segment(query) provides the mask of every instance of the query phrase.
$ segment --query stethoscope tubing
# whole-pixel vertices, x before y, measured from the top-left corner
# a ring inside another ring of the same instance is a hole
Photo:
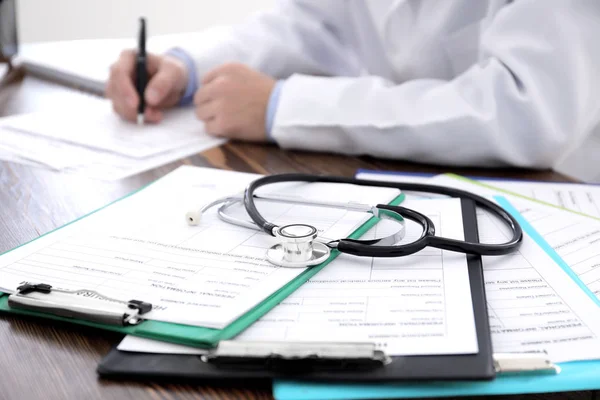
[[[479,207],[492,213],[502,220],[511,230],[513,234],[511,239],[504,243],[496,244],[488,244],[458,240],[436,236],[433,224],[427,217],[420,213],[403,207],[379,204],[377,208],[395,212],[420,224],[424,228],[421,237],[414,242],[407,244],[388,246],[377,246],[369,245],[369,241],[365,241],[349,239],[338,239],[334,246],[341,252],[358,256],[381,257],[395,257],[409,255],[428,247],[469,254],[488,256],[495,256],[508,254],[518,249],[522,242],[523,232],[518,222],[512,215],[497,204],[481,196],[464,190],[435,185],[409,182],[394,182],[367,180],[341,177],[291,173],[265,176],[257,179],[249,184],[244,193],[244,205],[248,214],[255,224],[268,234],[275,236],[276,225],[267,221],[258,211],[254,199],[255,190],[266,185],[285,182],[330,183],[350,184],[362,186],[394,188],[399,190],[438,194],[451,197],[471,200]]]

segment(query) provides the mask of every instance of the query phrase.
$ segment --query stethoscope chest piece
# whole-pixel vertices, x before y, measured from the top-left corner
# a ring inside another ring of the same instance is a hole
[[[277,266],[303,268],[320,264],[328,259],[330,254],[330,248],[324,244],[316,241],[317,235],[317,229],[311,225],[303,224],[291,224],[277,228],[274,233],[276,237],[280,239],[281,243],[275,245],[267,250],[266,257],[268,261]]]

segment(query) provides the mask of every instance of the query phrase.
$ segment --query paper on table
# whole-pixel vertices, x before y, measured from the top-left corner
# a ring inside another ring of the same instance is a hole
[[[446,174],[442,176],[449,176],[455,178],[466,179],[471,182],[495,191],[501,191],[503,195],[513,195],[522,196],[559,207],[567,209],[594,217],[600,218],[600,185],[569,183],[546,182],[484,178],[465,178],[452,174]],[[389,181],[418,182],[426,182],[433,178],[432,176],[381,171],[362,171],[356,174],[356,178]]]
[[[544,205],[521,197],[511,196],[503,191],[502,195],[507,197],[514,206],[534,228],[564,260],[594,294],[600,298],[600,221],[557,208]],[[497,194],[491,185],[482,186],[470,180],[458,179],[452,175],[441,175],[431,179],[430,183],[465,189],[486,196],[491,196]]]
[[[30,160],[27,156],[23,157],[13,152],[6,150],[0,146],[0,160],[29,166],[41,168],[52,168],[54,167],[43,163],[38,160]],[[2,132],[0,129],[0,135]]]
[[[97,150],[57,141],[43,137],[14,131],[0,127],[0,131],[4,141],[0,146],[0,159],[24,164],[50,168],[66,173],[79,174],[90,178],[108,181],[122,179],[206,150],[224,143],[223,139],[208,137],[199,138],[196,143],[171,151],[164,152],[158,155],[140,159],[123,156],[106,151]]]
[[[600,358],[600,315],[596,302],[585,293],[569,276],[535,241],[529,234],[525,232],[523,242],[518,252],[502,257],[483,257],[484,273],[493,347],[495,352],[524,352],[545,350],[554,362],[559,362]],[[510,238],[510,232],[488,213],[481,211],[477,213],[481,242],[496,242],[505,241]]]
[[[55,170],[61,170],[82,162],[78,147],[69,152],[62,151],[65,144],[61,142],[54,141],[34,135],[13,130],[9,128],[2,126],[0,121],[0,132],[2,139],[0,143],[1,154],[0,159],[15,162],[27,161],[31,164],[39,166],[43,166]]]
[[[498,180],[487,182],[493,186],[501,188],[538,200],[600,218],[600,186],[571,183],[535,182],[511,181]]]
[[[2,135],[2,141],[0,145],[0,159],[31,165],[43,166],[63,172],[81,174],[91,178],[105,180],[118,180],[160,166],[222,144],[225,140],[209,136],[203,131],[203,126],[199,121],[193,120],[193,112],[187,108],[167,114],[167,118],[158,125],[151,128],[159,139],[156,143],[156,149],[159,153],[152,156],[141,158],[130,157],[108,151],[70,143],[53,138],[14,130],[6,125],[6,119],[0,120],[0,131]],[[172,131],[179,127],[188,124],[195,126],[200,130],[193,135],[194,139],[184,146],[166,151],[161,150],[162,143],[168,142]],[[113,136],[122,137],[128,141],[132,140],[127,129],[113,132]],[[37,113],[19,116],[20,120],[36,118]],[[119,119],[115,115],[105,115],[107,120]],[[135,126],[129,123],[120,122],[124,127]],[[95,99],[91,106],[97,105],[99,100]],[[60,112],[55,117],[60,120]],[[91,100],[86,99],[86,105]],[[99,102],[104,107],[104,101]],[[99,135],[109,136],[103,133]]]
[[[471,299],[466,257],[462,254],[434,249],[427,249],[415,255],[398,258],[366,258],[344,255],[340,256],[279,305],[236,338],[240,340],[301,341],[374,342],[389,355],[460,354],[476,353],[478,349]],[[422,211],[434,221],[436,231],[445,236],[463,240],[462,218],[459,200],[453,199],[430,201],[415,201],[402,205]],[[118,346],[124,351],[172,352],[189,354],[185,347],[175,347],[158,342],[129,337]],[[398,227],[383,221],[364,236],[374,238],[392,233]],[[420,234],[420,228],[412,224],[408,227],[407,242]]]
[[[30,166],[55,170],[59,170],[65,166],[59,160],[58,161],[53,157],[37,157],[25,148],[27,144],[27,139],[23,140],[18,139],[19,145],[13,147],[10,143],[10,138],[14,132],[7,129],[3,129],[0,125],[0,135],[2,138],[2,142],[0,142],[0,160]],[[17,133],[17,136],[23,136]]]
[[[302,269],[276,267],[265,261],[263,252],[277,240],[259,231],[233,226],[218,220],[215,209],[205,216],[200,226],[188,226],[184,217],[190,198],[202,203],[239,192],[257,176],[209,169],[182,167],[140,192],[85,218],[0,256],[0,288],[12,293],[23,281],[36,281],[50,284],[58,288],[95,290],[109,297],[126,300],[136,298],[153,303],[154,308],[146,317],[156,320],[217,328],[224,327],[302,272]],[[368,214],[295,205],[270,203],[259,205],[265,217],[277,223],[310,222],[328,237],[346,237],[368,218]],[[397,190],[387,189],[364,191],[358,186],[322,184],[277,184],[271,188],[279,193],[330,200],[349,198],[368,203],[387,203],[399,194]],[[244,214],[242,207],[232,213]]]
[[[600,222],[595,218],[587,217],[577,213],[584,213],[594,216],[600,201],[600,187],[588,185],[535,182],[520,182],[497,180],[481,182],[451,174],[446,174],[430,178],[415,178],[429,183],[467,190],[485,196],[492,196],[499,193],[507,197],[518,210],[557,252],[594,294],[600,298],[600,231]],[[370,179],[390,181],[406,181],[405,175],[370,172],[363,172],[357,176],[363,179]],[[559,207],[569,207],[570,212]],[[535,197],[531,199],[525,197],[531,195]],[[549,204],[543,204],[538,201],[543,201]]]
[[[552,211],[546,207],[539,207],[515,200],[514,204],[531,224],[535,228],[595,295],[600,298],[600,222],[572,215],[563,211]]]
[[[564,183],[534,182],[526,182],[495,180],[476,180],[467,178],[453,174],[447,174],[443,175],[458,180],[463,180],[489,190],[501,193],[512,198],[521,198],[527,200],[532,200],[542,204],[549,205],[600,220],[600,187],[591,185]]]
[[[105,152],[90,151],[85,153],[89,154],[87,163],[64,169],[63,172],[80,174],[92,178],[103,180],[114,180],[123,179],[154,168],[165,165],[180,159],[200,153],[206,150],[220,145],[226,142],[226,140],[212,137],[205,137],[190,145],[170,151],[164,152],[158,155],[141,159],[135,159]],[[82,155],[84,151],[79,150]]]
[[[119,118],[113,110],[110,101],[98,99],[96,106],[68,110],[63,113],[49,112],[41,112],[17,115],[3,118],[0,123],[4,127],[31,134],[43,136],[57,140],[95,149],[104,150],[129,157],[140,158],[154,156],[160,153],[177,149],[194,144],[201,138],[207,137],[202,124],[196,117],[192,108],[178,108],[165,112],[162,123],[138,125]]]

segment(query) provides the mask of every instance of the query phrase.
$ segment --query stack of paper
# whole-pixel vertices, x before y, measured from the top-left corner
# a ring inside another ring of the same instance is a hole
[[[519,253],[505,258],[484,258],[484,271],[494,351],[527,351],[534,348],[546,350],[552,359],[559,362],[562,371],[557,375],[515,375],[501,376],[490,382],[440,382],[424,383],[351,385],[297,382],[275,382],[274,395],[279,400],[397,398],[534,393],[599,389],[597,377],[600,372],[600,362],[595,345],[588,343],[598,340],[597,322],[600,317],[598,282],[600,278],[600,221],[594,212],[600,205],[600,186],[515,181],[473,180],[453,175],[446,175],[429,178],[366,171],[359,174],[360,178],[394,181],[417,180],[464,189],[486,196],[495,196],[503,206],[517,217],[525,232],[525,241]],[[499,239],[490,235],[490,228],[498,223],[482,213],[478,219],[483,240]]]
[[[8,117],[0,119],[0,159],[7,161],[43,167],[62,172],[82,174],[87,177],[105,180],[114,180],[124,178],[160,166],[222,144],[224,140],[209,136],[191,108],[178,108],[165,113],[164,120],[157,124],[138,125],[123,120],[114,113],[109,101],[89,96],[79,96],[67,105],[39,112]]]
[[[466,256],[461,254],[429,248],[419,254],[400,258],[370,258],[341,255],[266,316],[261,319],[239,336],[239,340],[298,341],[316,341],[333,340],[343,342],[376,342],[378,347],[393,355],[468,354],[479,352],[471,300]],[[410,201],[402,204],[428,215],[447,237],[463,240],[463,227],[460,203],[456,198],[431,201]],[[184,347],[129,337],[121,346],[127,350],[138,349],[146,343],[145,351],[162,352],[190,352]],[[363,238],[372,238],[389,235],[398,229],[396,224],[381,223],[367,233]],[[406,241],[413,240],[420,235],[420,227],[408,225]],[[326,209],[326,213],[332,213],[332,209]]]
[[[0,119],[0,160],[47,168],[105,180],[114,180],[127,177],[202,151],[220,144],[224,141],[210,137],[204,131],[203,124],[195,118],[192,109],[180,110],[165,114],[165,120],[156,126],[139,127],[119,120],[111,110],[109,102],[71,90],[67,95],[52,93],[53,99],[44,102],[44,112]],[[32,43],[21,46],[16,61],[29,72],[56,81],[79,87],[98,94],[102,93],[109,76],[109,66],[117,60],[121,51],[136,48],[134,37],[119,39],[81,40],[57,42]],[[175,47],[193,47],[199,51],[210,47],[229,33],[229,27],[219,26],[202,32],[153,36],[149,38],[147,46],[149,52],[162,54]]]
[[[395,259],[366,259],[347,256],[340,257],[301,288],[282,304],[241,335],[238,339],[255,340],[324,340],[320,330],[314,329],[315,325],[328,326],[328,336],[344,341],[375,340],[391,355],[422,354],[418,344],[408,338],[408,330],[397,322],[400,315],[410,321],[436,321],[436,312],[411,302],[410,309],[398,309],[393,293],[401,282],[425,282],[436,277],[434,270],[445,271],[445,279],[439,281],[445,291],[460,288],[460,281],[451,280],[444,264],[435,259],[440,256],[440,251],[426,250],[417,255]],[[516,352],[547,351],[555,362],[600,358],[600,312],[596,312],[599,302],[591,297],[579,279],[571,279],[572,274],[541,246],[533,230],[526,230],[524,244],[518,253],[502,257],[488,257],[484,259],[488,305],[493,333],[492,338],[496,352]],[[578,269],[584,274],[594,269],[592,264],[600,262],[600,248],[584,246],[590,240],[600,240],[600,222],[556,208],[518,198],[518,208],[560,251],[567,246],[575,267],[577,259],[589,266]],[[442,207],[440,203],[457,200],[417,200],[408,200],[405,206],[422,210],[429,214],[442,234],[452,237],[452,228],[462,227],[460,220],[448,221],[450,210]],[[478,216],[481,239],[492,243],[509,239],[502,225],[485,213]],[[129,338],[119,348],[124,350],[169,351],[185,351],[180,348]],[[438,184],[454,186],[474,186],[466,189],[487,195],[495,193],[487,189],[483,190],[465,180],[442,176],[431,180]],[[429,332],[421,331],[421,344],[427,348],[428,354],[443,354],[448,347],[436,348],[431,341],[424,339]],[[414,293],[426,296],[433,287],[419,284]],[[446,298],[446,304],[437,310],[442,314],[452,310],[452,298]],[[596,291],[596,274],[584,279]],[[574,238],[572,226],[578,221],[577,230],[586,233]],[[451,318],[439,324],[442,330],[451,326]],[[369,234],[379,236],[385,233],[376,228]],[[362,176],[372,180],[382,176]],[[549,190],[539,188],[540,196]],[[536,205],[538,210],[535,216],[531,210]],[[406,293],[395,292],[405,299]],[[414,324],[412,334],[419,332]],[[551,223],[542,223],[547,216]],[[390,179],[400,179],[395,176],[386,176]],[[578,238],[585,243],[575,243]]]
[[[275,394],[278,399],[411,397],[470,394],[493,394],[566,390],[583,390],[589,387],[587,370],[599,371],[600,353],[600,219],[594,216],[600,205],[600,187],[570,184],[475,181],[453,175],[433,177],[408,177],[401,175],[364,173],[359,176],[366,179],[422,181],[465,189],[494,199],[519,219],[524,231],[524,243],[517,253],[499,257],[484,257],[484,272],[494,352],[523,353],[545,351],[552,360],[562,366],[565,372],[556,376],[543,377],[540,384],[530,377],[501,377],[490,383],[453,382],[446,385],[411,384],[363,385],[346,386],[295,382],[276,382]],[[412,294],[433,295],[435,285],[418,284],[433,281],[449,292],[460,287],[460,281],[448,279],[446,265],[442,268],[444,279],[436,280],[438,252],[427,250],[414,256],[393,260],[363,259],[341,256],[268,314],[239,336],[238,340],[258,340],[293,341],[304,340],[373,341],[390,355],[425,354],[443,354],[445,349],[433,346],[425,337],[434,332],[414,324],[409,330],[406,326],[415,321],[436,322],[444,329],[450,328],[454,317],[451,296],[434,311],[414,302],[415,297],[405,297],[409,292],[397,292],[404,300],[395,299],[392,293],[406,282],[416,282]],[[441,203],[455,200],[413,198],[404,205],[424,211],[433,219],[443,235],[453,236],[451,221],[443,222],[450,210]],[[119,346],[119,350],[160,353],[199,353],[197,349],[128,337]],[[485,242],[507,241],[510,233],[492,216],[480,211],[478,219],[481,240]],[[386,232],[377,227],[369,234],[380,236]],[[446,318],[439,318],[438,312],[446,313]],[[443,348],[452,349],[450,341]],[[415,342],[412,333],[420,338]]]

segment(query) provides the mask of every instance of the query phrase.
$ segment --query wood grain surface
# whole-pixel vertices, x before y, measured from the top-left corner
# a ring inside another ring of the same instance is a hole
[[[115,182],[102,182],[12,163],[0,162],[0,253],[9,250],[90,212],[139,188],[184,164],[266,174],[289,172],[321,173],[351,176],[360,168],[439,173],[448,171],[465,174],[561,181],[569,180],[552,171],[457,169],[373,159],[368,157],[351,157],[280,150],[276,147],[238,143],[228,144],[133,177]],[[121,340],[122,336],[72,325],[12,316],[1,314],[0,319],[0,399],[84,399],[263,399],[272,398],[270,387],[221,387],[205,383],[190,383],[103,381],[96,376],[95,368],[100,359]],[[55,109],[62,112],[80,96],[88,96],[76,90],[16,73],[0,82],[0,117],[34,111]],[[571,392],[567,393],[521,396],[499,396],[494,399],[593,399],[595,394],[591,392]]]

